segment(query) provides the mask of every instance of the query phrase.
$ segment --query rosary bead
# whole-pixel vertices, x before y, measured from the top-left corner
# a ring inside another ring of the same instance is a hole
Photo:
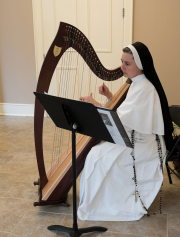
[[[157,148],[159,156],[160,162],[160,166],[162,170],[163,173],[163,165],[162,150],[160,140],[158,135],[156,133]],[[139,193],[138,192],[137,182],[136,177],[135,162],[135,158],[133,154],[133,152],[131,152],[131,153],[133,160],[133,166],[134,174],[135,190],[135,194]],[[161,209],[162,201],[162,188],[160,191],[160,198],[159,211],[160,215],[162,213]],[[149,217],[150,215],[141,198],[140,195],[138,195],[141,203],[143,207],[147,212],[147,216]],[[132,130],[131,137],[131,142],[134,149],[134,130]],[[156,213],[153,213],[151,214],[156,215]],[[163,183],[162,184],[163,186]]]

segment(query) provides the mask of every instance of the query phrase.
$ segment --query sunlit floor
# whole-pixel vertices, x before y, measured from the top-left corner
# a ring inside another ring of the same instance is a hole
[[[38,200],[38,192],[37,187],[32,184],[38,179],[38,175],[34,145],[33,122],[33,117],[27,117],[0,116],[0,237],[28,237],[69,236],[68,234],[60,232],[47,230],[47,226],[60,224],[66,226],[72,227],[72,189],[70,192],[68,198],[69,207],[64,207],[60,205],[41,207],[34,207],[33,202]],[[163,197],[163,203],[162,208],[163,214],[148,217],[144,216],[140,221],[128,222],[98,222],[82,221],[78,220],[79,228],[97,225],[107,227],[108,231],[102,234],[98,232],[86,234],[82,236],[132,237],[180,237],[180,180],[174,175],[172,175],[173,183],[172,185],[169,184],[167,174],[165,169],[164,174]],[[49,118],[45,118],[44,142],[48,147],[44,150],[46,158],[50,153],[50,145],[52,141],[54,130],[54,126]],[[159,199],[157,196],[149,211],[157,211],[159,207]],[[45,161],[46,166],[50,166],[50,161],[47,157]],[[79,178],[76,183],[79,184]]]

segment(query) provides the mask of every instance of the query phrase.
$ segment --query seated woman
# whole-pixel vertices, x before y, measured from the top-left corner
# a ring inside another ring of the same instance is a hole
[[[123,51],[121,59],[122,63],[121,68],[125,77],[131,78],[132,82],[126,98],[116,111],[119,116],[135,149],[132,149],[107,142],[103,142],[93,147],[87,156],[83,172],[80,181],[80,201],[78,211],[78,216],[81,220],[116,221],[132,221],[141,219],[143,215],[148,213],[148,209],[159,191],[163,181],[163,171],[166,155],[166,150],[170,150],[173,143],[172,136],[173,127],[169,112],[167,100],[159,79],[154,68],[152,57],[147,47],[139,41],[126,47]],[[92,94],[89,96],[81,97],[80,100],[92,103],[97,106],[101,106],[98,102],[94,100]],[[104,84],[99,89],[100,94],[106,95],[109,100],[112,94]]]

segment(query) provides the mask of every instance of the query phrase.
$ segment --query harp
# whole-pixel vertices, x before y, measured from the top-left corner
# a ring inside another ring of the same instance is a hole
[[[69,24],[61,22],[56,36],[47,54],[41,69],[37,85],[36,93],[37,92],[41,93],[48,92],[53,74],[60,59],[62,62],[62,69],[64,64],[71,61],[78,62],[80,55],[84,63],[81,67],[81,74],[84,70],[84,64],[90,69],[91,73],[97,78],[107,81],[113,81],[118,79],[124,75],[120,67],[114,70],[109,70],[104,67],[100,61],[94,49],[84,34],[77,28]],[[44,110],[39,101],[35,98],[34,127],[35,146],[39,176],[39,180],[34,182],[34,185],[38,185],[39,197],[39,201],[34,203],[34,206],[51,205],[61,203],[65,205],[68,193],[72,185],[71,144],[65,150],[60,152],[57,156],[58,157],[51,165],[50,169],[46,172],[45,164],[44,160],[43,143],[44,114]],[[92,146],[96,145],[99,141],[96,139],[78,134],[76,141],[76,156],[77,176],[79,175],[83,168],[86,156],[90,150]],[[112,109],[116,109],[122,102],[125,98],[131,81],[129,78],[123,85],[106,104],[105,107]],[[61,97],[69,97],[65,92],[65,88],[69,87],[67,74],[68,68],[66,68],[66,72],[63,72],[60,76],[65,83],[62,87],[62,84],[58,90],[62,92]],[[70,54],[74,54],[75,51],[78,55],[75,60],[70,57]],[[76,81],[77,73],[77,68],[76,71],[75,79]],[[70,94],[73,94],[75,89],[73,89]],[[65,59],[65,53],[69,55]],[[63,140],[63,134],[61,134],[61,140]],[[87,82],[85,87],[88,87]]]

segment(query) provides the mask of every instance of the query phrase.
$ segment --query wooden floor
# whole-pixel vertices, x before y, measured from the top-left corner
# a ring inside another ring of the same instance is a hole
[[[33,202],[38,200],[38,195],[37,186],[33,186],[33,182],[37,180],[38,176],[34,146],[33,123],[33,117],[28,117],[0,116],[0,237],[41,237],[70,236],[61,232],[50,232],[46,226],[60,224],[72,227],[72,189],[69,194],[68,201],[71,205],[67,208],[60,205],[55,206],[37,207],[33,207]],[[171,186],[168,182],[167,174],[165,169],[164,175],[162,215],[150,216],[151,217],[144,216],[140,221],[128,222],[98,222],[82,221],[78,220],[79,228],[96,225],[107,227],[108,231],[105,233],[91,233],[82,235],[88,237],[92,236],[115,237],[180,237],[180,181],[172,174],[173,183]],[[45,146],[46,167],[50,166],[52,150],[51,150],[54,131],[54,126],[49,118],[45,118],[44,142]],[[159,201],[157,196],[149,211],[158,211]],[[68,135],[64,134],[64,139],[68,140]],[[79,184],[79,178],[77,182]]]

